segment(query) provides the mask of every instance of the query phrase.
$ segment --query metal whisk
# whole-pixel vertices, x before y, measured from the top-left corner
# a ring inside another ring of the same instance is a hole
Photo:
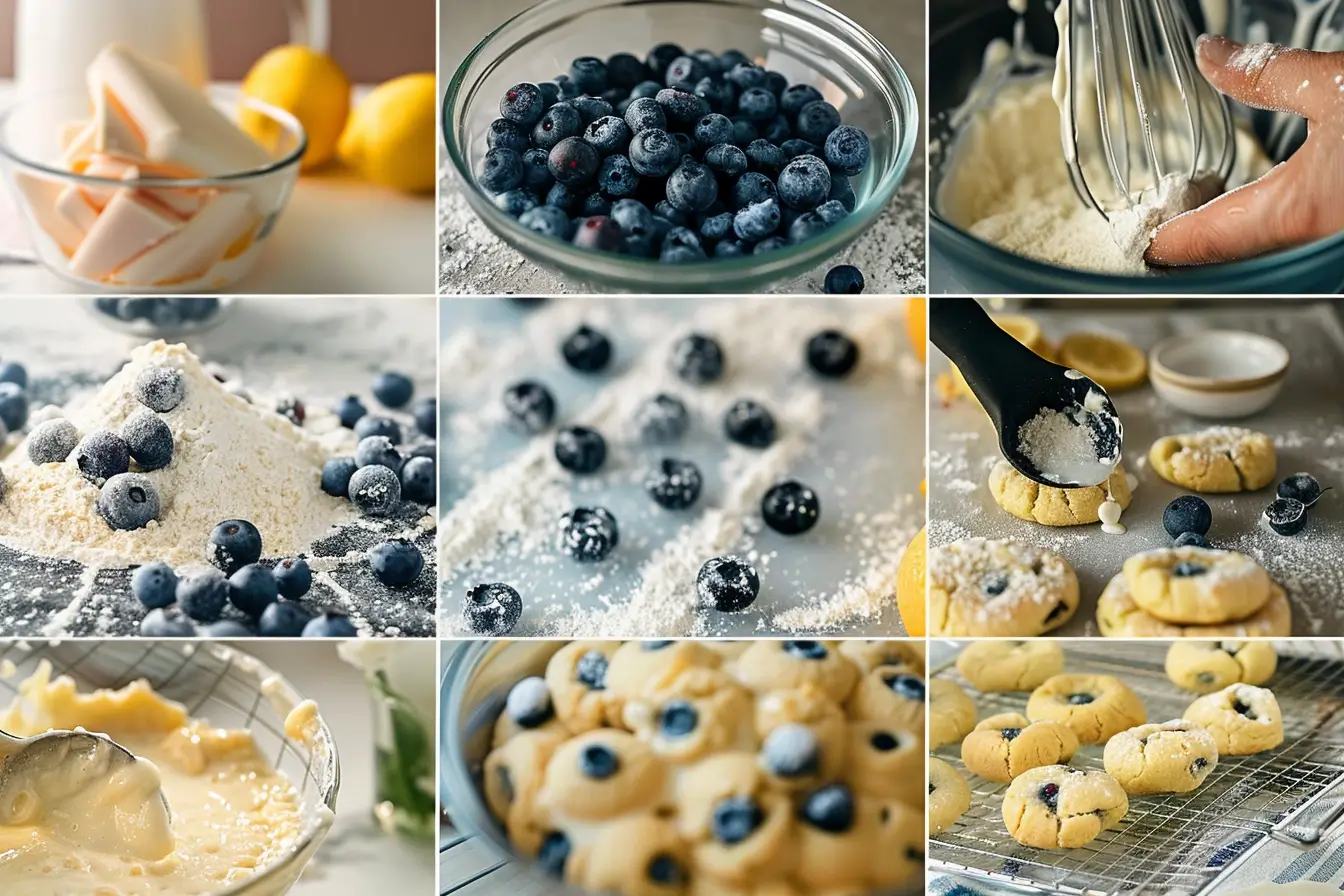
[[[1182,0],[1061,0],[1056,15],[1062,36],[1056,79],[1056,101],[1061,102],[1065,153],[1073,183],[1081,199],[1104,214],[1135,206],[1145,191],[1158,189],[1167,175],[1183,175],[1190,180],[1217,177],[1220,190],[1231,171],[1235,154],[1234,130],[1229,103],[1200,74],[1194,57],[1195,27]]]

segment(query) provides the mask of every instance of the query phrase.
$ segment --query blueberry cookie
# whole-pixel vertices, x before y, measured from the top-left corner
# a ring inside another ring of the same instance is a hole
[[[1007,783],[1032,769],[1052,765],[1067,764],[1079,747],[1078,739],[1071,729],[1059,722],[1049,720],[1031,721],[1019,713],[1006,713],[992,716],[980,722],[962,742],[962,761],[968,770],[988,780]]]
[[[744,742],[752,743],[752,703],[749,693],[728,674],[709,667],[690,667],[646,697],[636,697],[625,704],[623,718],[626,727],[664,759],[675,764],[685,764],[734,747]]]
[[[688,893],[691,880],[689,851],[672,823],[650,814],[625,819],[621,823],[605,827],[592,842],[576,850],[565,865],[565,878],[572,884],[593,893],[620,893],[626,896],[677,896]]]
[[[1214,625],[1247,618],[1263,608],[1271,596],[1271,582],[1267,572],[1259,563],[1240,553],[1196,547],[1174,547],[1148,551],[1133,556],[1124,562],[1123,574],[1135,603],[1148,614],[1166,622],[1181,625]]]
[[[931,634],[945,636],[1002,637],[1038,635],[1066,624],[1076,610],[1079,599],[1079,586],[1075,572],[1059,554],[1010,539],[970,538],[930,549],[928,569],[930,594]]]
[[[925,649],[923,641],[879,640],[845,640],[840,643],[839,651],[857,665],[862,673],[867,673],[880,666],[908,666],[919,671],[922,677],[926,668]]]
[[[898,802],[884,801],[854,793],[845,784],[828,784],[805,795],[798,812],[797,841],[798,862],[796,876],[806,893],[870,893],[889,892],[894,886],[921,873],[924,866],[924,837],[919,812]]]
[[[1072,849],[1087,845],[1103,832],[1117,826],[1128,812],[1128,798],[1125,791],[1115,779],[1102,771],[1088,771],[1057,765],[1033,769],[1014,779],[1006,791],[1002,806],[1002,816],[1009,834],[1022,844],[1045,849]]]
[[[579,735],[559,746],[547,764],[544,784],[537,798],[538,805],[559,819],[589,822],[605,821],[631,813],[655,811],[663,798],[664,784],[668,777],[668,767],[649,747],[630,733],[613,729],[600,729]]]
[[[857,792],[884,799],[895,799],[915,808],[922,807],[924,799],[922,779],[926,755],[923,731],[906,729],[880,722],[853,723],[849,728],[847,756],[844,769],[849,785]]]
[[[1073,731],[1081,744],[1103,744],[1116,733],[1146,722],[1146,711],[1138,696],[1119,679],[1108,675],[1063,674],[1052,677],[1031,693],[1025,713],[1031,721],[1050,720],[1062,723]]]
[[[1284,592],[1278,585],[1271,583],[1269,599],[1261,609],[1245,619],[1214,625],[1180,625],[1164,621],[1143,611],[1134,600],[1123,574],[1118,574],[1108,584],[1098,601],[1097,618],[1099,630],[1103,636],[1122,638],[1243,638],[1286,637],[1291,633],[1292,623],[1291,608]]]
[[[818,687],[837,703],[843,703],[853,690],[859,676],[858,667],[838,650],[837,642],[780,640],[757,640],[747,649],[738,662],[737,675],[748,688],[757,693],[796,688],[811,685]]]
[[[617,641],[575,641],[560,649],[548,663],[545,674],[545,681],[549,689],[555,713],[569,730],[580,733],[599,728],[620,717],[620,702],[607,687],[607,676],[610,660],[620,645]]]
[[[1038,484],[1022,475],[1007,460],[999,460],[990,472],[989,487],[996,503],[1009,514],[1020,519],[1052,527],[1066,527],[1099,523],[1099,509],[1103,503],[1113,499],[1122,509],[1128,508],[1133,498],[1124,466],[1119,464],[1106,483],[1090,487],[1065,489]]]
[[[1264,434],[1237,427],[1217,426],[1199,432],[1163,437],[1155,442],[1149,451],[1149,461],[1155,472],[1168,482],[1195,492],[1208,493],[1232,493],[1258,490],[1273,482],[1276,474],[1276,454],[1272,441]]]
[[[883,666],[875,669],[862,678],[846,706],[850,718],[862,721],[879,721],[914,729],[922,725],[927,712],[927,700],[926,685],[922,675],[906,666]]]
[[[697,667],[719,668],[723,661],[722,655],[695,641],[647,640],[626,642],[611,655],[606,676],[606,687],[617,699],[628,700],[665,686],[688,668]]]
[[[967,644],[957,656],[956,666],[961,675],[974,687],[983,693],[1032,691],[1049,678],[1062,672],[1064,668],[1063,650],[1057,644],[1047,640],[1017,641],[978,641]]]
[[[754,879],[787,874],[795,855],[792,849],[793,807],[788,796],[773,789],[752,752],[727,752],[708,758],[678,775],[675,785],[679,833],[690,843],[694,865],[716,878],[741,885]]]
[[[831,780],[840,774],[845,760],[848,724],[842,709],[828,698],[819,688],[809,686],[796,690],[772,692],[758,698],[754,716],[755,733],[760,744],[760,763],[777,788],[793,791],[814,787],[822,780]]]
[[[971,807],[971,792],[965,780],[955,768],[945,761],[936,757],[929,757],[928,804],[929,832],[934,835],[941,833],[953,824]]]
[[[929,712],[929,750],[935,750],[944,745],[958,743],[972,730],[976,722],[976,708],[974,703],[955,683],[942,679],[936,679],[929,682],[930,697]]]
[[[497,749],[516,736],[526,731],[546,731],[567,737],[571,733],[560,721],[555,712],[549,689],[544,679],[539,677],[530,677],[519,682],[511,689],[506,699],[505,709],[496,721],[493,733],[492,746]]]
[[[1249,755],[1275,748],[1281,744],[1284,736],[1281,711],[1271,690],[1244,684],[1233,684],[1219,691],[1198,698],[1185,711],[1184,718],[1204,726],[1214,738],[1220,755]]]
[[[1262,641],[1226,641],[1222,642],[1200,641],[1174,642],[1168,650],[1165,662],[1165,670],[1169,679],[1180,688],[1199,694],[1207,694],[1237,683],[1261,686],[1273,676],[1277,665],[1277,656],[1272,645]]]
[[[1220,754],[1214,736],[1197,723],[1179,719],[1161,723],[1141,725],[1116,734],[1105,745],[1103,756],[1105,770],[1130,794],[1187,793],[1199,787],[1216,766]]]
[[[484,763],[482,784],[487,805],[494,816],[505,828],[511,840],[523,855],[535,856],[546,833],[545,828],[538,820],[537,798],[543,786],[547,766],[555,752],[569,735],[552,731],[535,730],[522,732],[491,752]]]

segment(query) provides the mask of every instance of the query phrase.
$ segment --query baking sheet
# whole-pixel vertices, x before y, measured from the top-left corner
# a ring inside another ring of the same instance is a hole
[[[1095,604],[1105,584],[1120,571],[1125,558],[1142,551],[1171,545],[1160,519],[1166,504],[1186,491],[1163,480],[1147,466],[1147,449],[1161,436],[1195,431],[1223,422],[1263,432],[1274,440],[1279,460],[1275,483],[1256,492],[1231,495],[1202,495],[1214,512],[1209,545],[1245,553],[1264,565],[1288,594],[1293,610],[1293,635],[1324,636],[1344,634],[1344,466],[1344,333],[1336,307],[1326,302],[1308,305],[1243,301],[1193,310],[1115,310],[1093,306],[1074,311],[1028,310],[1054,344],[1071,331],[1093,331],[1123,337],[1146,352],[1167,336],[1218,328],[1244,330],[1272,336],[1291,352],[1291,364],[1284,390],[1269,409],[1243,421],[1217,421],[1195,418],[1159,400],[1150,386],[1112,396],[1125,429],[1124,465],[1140,482],[1122,521],[1129,531],[1123,536],[1104,535],[1098,525],[1056,529],[1017,519],[997,506],[987,486],[989,470],[998,458],[997,439],[988,418],[979,408],[964,399],[948,406],[930,389],[930,545],[942,545],[963,537],[1015,538],[1060,552],[1078,572],[1082,599],[1073,620],[1055,633],[1068,636],[1098,635]],[[1278,536],[1259,521],[1279,480],[1299,470],[1312,473],[1326,487],[1333,487],[1311,511],[1307,528],[1295,537]],[[946,357],[935,351],[930,364],[934,374],[950,369]]]
[[[240,374],[246,386],[269,394],[297,394],[313,412],[352,392],[373,409],[370,384],[376,371],[395,368],[414,378],[418,396],[433,394],[435,343],[433,299],[327,299],[237,299],[217,328],[183,339],[205,362],[221,364]],[[33,557],[0,545],[0,637],[136,635],[146,610],[130,593],[130,569],[90,570],[75,562]],[[30,375],[29,399],[33,411],[100,386],[123,366],[132,348],[150,340],[109,330],[88,309],[88,299],[11,299],[0,317],[0,357],[24,363]],[[419,581],[406,589],[391,589],[374,579],[364,555],[373,545],[414,528],[424,516],[423,510],[407,503],[397,516],[384,520],[362,519],[319,540],[305,556],[338,558],[357,551],[357,558],[315,578],[304,604],[345,610],[364,633],[406,637],[433,637],[437,578],[432,525],[415,539],[427,562]],[[210,533],[201,533],[202,551]],[[10,451],[20,438],[11,436]]]

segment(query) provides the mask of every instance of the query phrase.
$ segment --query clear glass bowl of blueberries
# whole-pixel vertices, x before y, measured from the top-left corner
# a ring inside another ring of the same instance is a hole
[[[905,175],[917,144],[919,113],[915,92],[900,65],[882,43],[846,17],[813,0],[545,0],[484,38],[451,77],[442,107],[445,142],[472,208],[496,234],[534,263],[601,291],[745,293],[810,271],[842,251],[877,221]]]
[[[129,335],[150,339],[173,339],[209,330],[224,321],[236,303],[232,297],[215,298],[159,297],[114,297],[109,296],[84,300],[85,307],[96,320],[108,327]]]

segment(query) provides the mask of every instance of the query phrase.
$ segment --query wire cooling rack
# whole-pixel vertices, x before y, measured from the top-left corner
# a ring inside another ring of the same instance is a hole
[[[1157,893],[1202,894],[1269,836],[1308,845],[1319,832],[1307,829],[1329,808],[1338,806],[1339,795],[1330,791],[1344,786],[1344,661],[1339,646],[1298,641],[1281,651],[1277,672],[1267,686],[1273,690],[1283,713],[1285,740],[1276,750],[1250,756],[1222,757],[1205,783],[1193,793],[1130,797],[1129,812],[1121,826],[1074,850],[1042,850],[1018,844],[1006,831],[1000,811],[1007,785],[987,781],[966,771],[956,745],[937,752],[965,776],[972,789],[972,806],[955,825],[931,838],[929,855],[931,871],[967,876],[991,885],[1040,892],[1075,894]],[[1065,648],[1067,671],[1109,674],[1122,679],[1141,697],[1151,722],[1178,718],[1197,696],[1177,689],[1163,673],[1166,643],[1106,643],[1104,655],[1092,644]],[[976,701],[979,719],[1001,712],[1025,711],[1026,693],[979,694],[949,665],[936,675],[959,683]],[[1078,768],[1103,769],[1101,746],[1083,747],[1070,763]]]

